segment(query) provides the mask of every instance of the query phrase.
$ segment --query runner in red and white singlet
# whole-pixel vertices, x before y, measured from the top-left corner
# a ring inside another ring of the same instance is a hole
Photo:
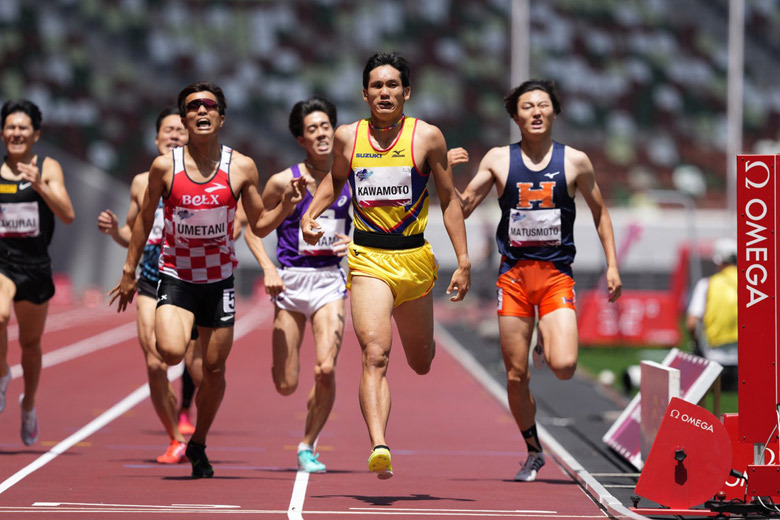
[[[225,375],[227,358],[232,347],[235,305],[232,271],[236,265],[232,233],[237,201],[240,197],[249,226],[256,235],[263,237],[276,228],[300,200],[305,189],[305,179],[290,180],[280,201],[273,209],[266,211],[259,190],[259,175],[253,159],[219,144],[219,133],[225,121],[226,100],[219,86],[201,81],[185,87],[178,95],[179,114],[190,137],[186,147],[175,149],[174,153],[157,157],[150,167],[147,190],[140,216],[135,222],[120,283],[110,291],[110,304],[118,299],[118,310],[123,311],[132,300],[137,287],[136,268],[154,222],[155,212],[160,201],[164,199],[166,221],[155,315],[155,331],[157,351],[169,366],[180,362],[186,351],[193,325],[197,325],[202,344],[203,377],[196,399],[198,413],[196,426],[185,452],[191,464],[193,478],[212,477],[214,472],[205,453],[207,435],[219,408],[226,386]]]
[[[160,269],[163,274],[185,281],[196,283],[209,283],[221,281],[231,276],[234,268],[238,265],[232,240],[234,219],[238,201],[231,188],[229,172],[233,149],[222,146],[219,167],[212,179],[205,183],[196,182],[187,175],[183,158],[185,148],[174,148],[173,153],[174,173],[170,193],[164,197],[164,239],[160,261]]]

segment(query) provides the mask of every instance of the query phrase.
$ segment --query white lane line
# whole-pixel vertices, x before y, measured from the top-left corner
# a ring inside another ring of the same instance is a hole
[[[2,493],[76,444],[82,441],[137,405],[149,395],[149,385],[145,383],[115,405],[79,430],[53,447],[47,452],[27,466],[23,468],[0,484],[0,495]],[[259,321],[271,312],[253,309],[246,315],[239,319],[234,330],[234,341],[249,333]],[[178,366],[168,368],[169,379],[174,380],[182,375],[183,366],[181,362]],[[109,331],[79,343],[86,343],[113,331]],[[135,322],[122,327],[131,326],[135,331]]]
[[[393,511],[426,512],[445,512],[468,513],[503,513],[526,514],[547,514],[545,515],[557,514],[557,511],[541,510],[506,510],[466,509],[449,509],[427,508],[402,508],[392,507]],[[378,511],[383,509],[378,508],[360,507],[351,507],[350,510]]]
[[[303,520],[302,511],[304,502],[306,495],[306,491],[309,478],[309,474],[304,471],[297,471],[290,503],[287,512],[287,518],[290,520]]]
[[[147,382],[118,403],[85,426],[55,446],[30,464],[23,468],[0,484],[0,495],[4,492],[29,475],[39,469],[74,445],[88,437],[126,412],[144,399],[149,396],[149,387]]]
[[[42,368],[50,367],[79,357],[94,352],[107,348],[112,347],[136,336],[137,330],[135,322],[131,322],[117,327],[83,340],[47,353],[42,356]],[[11,367],[12,379],[17,378],[22,376],[22,369],[21,364],[16,364]]]
[[[207,510],[216,509],[236,509],[242,507],[237,505],[194,504],[172,504],[167,506],[161,505],[133,504],[94,503],[49,502],[35,502],[31,507],[49,507],[72,506],[81,506],[85,508],[91,508],[95,507],[104,508],[120,508],[118,509],[131,508],[160,509],[167,510],[192,509],[203,509]]]
[[[287,513],[288,520],[303,520],[302,512],[303,510],[303,506],[306,496],[306,492],[309,479],[309,473],[299,470],[297,472],[292,494]],[[316,454],[316,448],[318,440],[316,438],[313,447]]]
[[[610,493],[541,425],[537,422],[537,431],[540,439],[547,449],[554,454],[570,475],[574,478],[592,495],[597,498],[599,504],[614,516],[635,520],[646,520],[646,517],[631,511]],[[435,333],[437,343],[441,343],[444,349],[457,361],[490,393],[509,411],[506,391],[471,354],[465,347],[442,326],[435,323]]]

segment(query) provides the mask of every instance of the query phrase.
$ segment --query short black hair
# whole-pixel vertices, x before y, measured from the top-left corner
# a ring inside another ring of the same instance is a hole
[[[34,130],[36,131],[40,130],[42,121],[42,114],[38,106],[34,103],[25,99],[21,99],[19,100],[9,100],[5,102],[0,110],[0,128],[4,127],[7,117],[14,113],[20,112],[24,113],[30,117]]]
[[[376,68],[385,65],[390,65],[399,71],[401,76],[402,86],[405,88],[410,86],[410,68],[408,63],[398,52],[391,52],[389,53],[377,53],[370,57],[363,71],[363,87],[368,89],[368,84],[370,72]]]
[[[331,126],[335,129],[337,122],[337,110],[335,105],[331,102],[323,97],[315,95],[307,100],[297,102],[293,107],[290,113],[288,127],[293,136],[297,138],[303,136],[303,123],[306,116],[314,112],[320,111],[324,113],[328,116]]]
[[[178,103],[179,115],[184,118],[186,114],[186,109],[185,100],[189,95],[197,92],[208,91],[215,95],[218,105],[219,114],[224,116],[227,106],[225,97],[221,88],[215,84],[207,82],[196,82],[185,87],[178,95]]]
[[[159,133],[163,121],[167,116],[175,115],[179,116],[180,114],[178,109],[170,106],[163,109],[158,116],[156,120],[156,131]]]
[[[553,106],[554,112],[556,115],[561,113],[561,109],[559,101],[556,94],[556,86],[554,82],[550,80],[545,80],[533,79],[524,82],[520,85],[509,92],[504,98],[504,104],[507,111],[513,119],[517,114],[517,105],[519,97],[524,93],[535,90],[541,90],[549,94]]]

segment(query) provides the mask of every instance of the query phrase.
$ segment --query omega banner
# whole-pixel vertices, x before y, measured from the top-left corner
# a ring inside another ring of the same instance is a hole
[[[776,205],[780,197],[780,185],[777,181],[779,155],[737,155],[737,227],[739,287],[738,297],[739,313],[739,359],[738,374],[739,438],[740,442],[765,443],[777,422],[776,405],[780,400],[778,396],[778,381],[779,377],[777,328],[778,308],[776,300],[777,266],[778,216]]]

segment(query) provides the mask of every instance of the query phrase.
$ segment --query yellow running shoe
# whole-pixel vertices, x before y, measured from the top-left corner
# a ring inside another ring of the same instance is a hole
[[[391,462],[391,456],[389,448],[383,445],[379,445],[374,447],[368,461],[368,466],[370,471],[377,473],[377,477],[382,480],[390,479],[393,475],[393,470]]]

